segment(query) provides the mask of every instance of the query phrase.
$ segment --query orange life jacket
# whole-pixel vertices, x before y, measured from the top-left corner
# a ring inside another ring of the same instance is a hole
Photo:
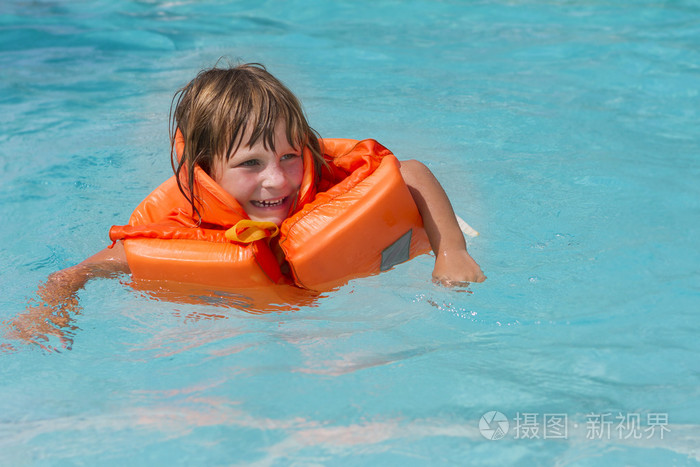
[[[227,288],[261,287],[287,283],[314,290],[325,290],[341,285],[353,278],[379,273],[431,249],[417,208],[399,170],[400,163],[392,153],[374,140],[325,139],[320,142],[328,166],[316,175],[310,150],[304,150],[304,173],[294,213],[283,222],[279,229],[273,224],[250,221],[240,204],[199,168],[195,167],[195,185],[201,224],[193,218],[191,205],[180,191],[174,176],[167,180],[138,205],[126,226],[114,226],[109,230],[112,241],[123,240],[128,262],[134,279],[165,280]],[[179,153],[183,145],[181,140],[177,142]]]

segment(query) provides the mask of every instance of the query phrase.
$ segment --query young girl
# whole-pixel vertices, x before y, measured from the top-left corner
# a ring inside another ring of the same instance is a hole
[[[172,157],[178,187],[191,206],[189,214],[176,221],[195,230],[210,227],[202,216],[203,207],[199,199],[196,172],[200,168],[222,189],[236,200],[250,220],[279,226],[290,214],[299,210],[299,194],[305,172],[303,152],[308,151],[317,174],[326,163],[322,154],[318,136],[307,122],[298,99],[279,81],[258,64],[246,64],[227,69],[211,69],[200,72],[198,76],[176,94],[174,101],[175,110],[171,115],[171,142],[174,149],[178,137],[185,143],[181,155]],[[410,160],[400,162],[400,172],[418,208],[432,249],[436,257],[433,273],[434,280],[447,286],[486,280],[484,274],[467,252],[465,241],[450,203],[442,187],[427,167],[418,161]],[[131,272],[122,241],[116,241],[114,245],[99,252],[73,267],[51,274],[39,292],[40,297],[53,312],[51,320],[58,325],[69,318],[65,311],[74,305],[76,292],[90,279]]]

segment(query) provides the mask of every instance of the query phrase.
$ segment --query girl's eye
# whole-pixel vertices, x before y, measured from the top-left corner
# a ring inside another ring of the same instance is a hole
[[[295,153],[291,153],[283,155],[281,159],[284,160],[291,160],[300,157],[300,155]]]
[[[243,162],[238,165],[240,166],[247,167],[251,167],[259,165],[259,161],[256,159],[252,159]]]

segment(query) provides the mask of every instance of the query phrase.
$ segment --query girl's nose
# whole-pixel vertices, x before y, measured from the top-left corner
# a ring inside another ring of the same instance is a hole
[[[269,164],[263,173],[262,187],[271,189],[278,188],[282,187],[285,182],[285,176],[284,172],[282,168],[279,164]]]

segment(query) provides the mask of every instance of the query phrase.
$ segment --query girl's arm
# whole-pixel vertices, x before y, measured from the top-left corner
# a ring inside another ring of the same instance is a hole
[[[79,312],[77,297],[77,293],[91,278],[100,278],[111,277],[117,274],[130,272],[123,245],[118,241],[113,248],[106,248],[76,265],[49,275],[46,282],[40,286],[38,292],[39,302],[28,307],[26,312],[13,319],[10,323],[10,329],[8,337],[22,339],[28,342],[41,344],[41,341],[47,341],[49,335],[57,335],[66,345],[66,340],[70,340],[61,329],[70,328],[71,314]]]
[[[436,256],[435,266],[433,272],[433,279],[447,286],[458,285],[465,282],[483,282],[486,278],[479,266],[468,253],[465,240],[448,197],[439,182],[428,168],[418,160],[401,161],[401,173],[411,193],[423,219],[424,227],[429,239],[432,249]]]

